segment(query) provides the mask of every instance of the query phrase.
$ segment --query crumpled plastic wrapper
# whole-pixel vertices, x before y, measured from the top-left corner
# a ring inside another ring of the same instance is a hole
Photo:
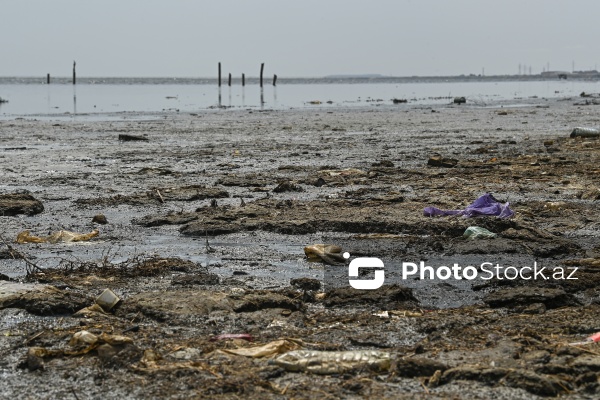
[[[272,360],[273,364],[280,366],[289,371],[298,372],[310,372],[316,374],[336,374],[348,372],[353,370],[365,368],[378,371],[389,370],[391,363],[391,356],[389,352],[364,350],[362,351],[328,351],[306,350],[299,350],[295,351],[291,351]]]

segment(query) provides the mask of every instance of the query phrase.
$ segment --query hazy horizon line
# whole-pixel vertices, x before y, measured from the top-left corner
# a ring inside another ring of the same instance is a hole
[[[381,79],[448,78],[479,78],[502,77],[538,77],[547,74],[552,74],[565,73],[569,75],[585,75],[596,74],[600,75],[600,72],[594,70],[584,71],[557,71],[547,71],[531,74],[494,74],[486,75],[470,73],[469,74],[447,75],[386,75],[373,73],[361,74],[332,74],[317,76],[283,76],[277,75],[277,80],[295,79]],[[151,75],[77,75],[76,79],[101,79],[106,78],[115,79],[126,79],[130,78],[147,79],[189,79],[218,80],[218,76],[183,76]],[[33,79],[46,79],[48,75],[1,75],[0,79],[12,78]],[[72,79],[71,75],[49,75],[54,79]],[[261,76],[251,76],[245,75],[245,79],[254,79],[259,80]],[[241,75],[232,75],[232,80],[242,80]],[[274,75],[267,75],[262,78],[266,81],[271,79]],[[220,77],[222,81],[228,82],[228,75]]]

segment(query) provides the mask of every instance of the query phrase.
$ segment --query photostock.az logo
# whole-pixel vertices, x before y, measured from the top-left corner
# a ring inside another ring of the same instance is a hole
[[[359,269],[364,268],[377,268],[374,272],[374,278],[363,280],[349,279],[349,283],[353,288],[363,290],[372,290],[380,288],[384,283],[385,279],[384,264],[382,260],[378,258],[366,257],[360,257],[362,258],[357,258],[351,261],[349,265],[349,278],[358,278],[359,274]]]

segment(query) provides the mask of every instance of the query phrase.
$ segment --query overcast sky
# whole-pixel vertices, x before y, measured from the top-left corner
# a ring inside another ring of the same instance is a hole
[[[521,63],[524,71],[538,73],[544,68],[571,71],[574,61],[576,70],[595,69],[600,61],[600,1],[596,0],[328,0],[161,0],[0,0],[0,76],[70,76],[73,60],[77,61],[78,76],[139,76],[216,77],[218,61],[222,61],[224,74],[258,76],[260,63],[264,61],[266,76],[276,73],[280,77],[311,77],[335,74],[360,74],[373,73],[394,76],[480,74],[517,74]]]

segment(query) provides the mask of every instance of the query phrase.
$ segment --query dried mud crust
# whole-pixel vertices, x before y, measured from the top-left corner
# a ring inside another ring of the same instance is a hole
[[[600,139],[567,137],[574,125],[596,125],[592,107],[574,106],[570,102],[537,100],[528,107],[517,108],[421,107],[319,110],[206,112],[195,115],[162,115],[151,121],[83,122],[2,121],[2,145],[25,149],[2,153],[3,193],[11,195],[25,189],[44,205],[40,214],[1,217],[2,236],[13,250],[0,243],[1,285],[16,284],[15,269],[25,270],[26,261],[48,268],[30,273],[28,285],[41,285],[0,298],[0,371],[7,396],[102,398],[192,398],[529,398],[539,397],[592,398],[600,397],[598,344],[568,346],[600,330],[599,166]],[[526,266],[537,260],[551,267],[579,267],[577,281],[493,280],[460,288],[442,283],[412,289],[408,283],[365,294],[343,288],[322,292],[317,266],[301,261],[303,246],[323,242],[325,236],[354,256],[376,256],[388,262],[407,260],[506,260]],[[264,358],[246,358],[225,351],[289,339],[302,349],[327,351],[370,350],[390,352],[393,361],[387,371],[362,369],[326,376],[290,372]],[[485,191],[510,204],[517,216],[512,220],[422,217],[423,206],[462,209]],[[99,227],[99,237],[81,246],[16,245],[10,241],[21,231],[90,230],[93,215],[104,213],[109,223]],[[68,344],[75,333],[86,329],[96,335],[125,335],[131,343],[114,345],[104,341],[84,353]],[[123,298],[109,314],[88,308],[105,287]],[[465,241],[461,235],[470,224],[483,227],[499,235],[486,241]],[[476,304],[441,310],[431,306],[435,297],[457,297],[457,304]],[[255,340],[210,340],[223,333],[250,333]],[[117,140],[121,132],[149,139],[142,142]],[[262,237],[294,244],[268,247]],[[241,238],[249,243],[234,248],[226,243]]]
[[[314,299],[300,291],[229,291],[194,289],[141,293],[127,297],[112,313],[83,310],[70,317],[66,309],[50,328],[41,321],[32,321],[14,328],[3,338],[1,368],[24,370],[31,385],[53,378],[53,393],[75,392],[77,396],[95,397],[108,390],[132,396],[184,397],[192,395],[201,397],[312,398],[323,393],[339,397],[366,396],[387,397],[425,395],[441,398],[450,396],[489,397],[494,393],[502,398],[531,398],[573,394],[594,397],[600,393],[597,375],[600,370],[597,345],[568,346],[597,328],[599,306],[562,307],[537,315],[478,307],[442,310],[425,310],[418,307],[407,290],[399,297],[397,288],[371,294],[365,301],[357,297],[351,309],[346,302],[328,303],[328,299],[340,299],[340,293],[326,293],[324,300]],[[331,351],[376,349],[389,352],[392,363],[382,371],[361,369],[325,376],[316,380],[311,374],[290,372],[268,361],[274,356],[254,358],[231,354],[226,350],[252,347],[281,339],[294,341],[294,348]],[[42,287],[25,297],[30,301],[17,303],[1,311],[5,317],[17,318],[35,301],[48,302],[51,297],[66,301],[61,289]],[[99,343],[85,348],[72,345],[74,335],[82,330],[97,335],[119,335],[127,337],[119,342]],[[252,335],[255,342],[240,340],[213,340],[222,332],[243,332]],[[82,307],[72,294],[69,298],[72,305]],[[131,382],[145,382],[142,391]],[[380,303],[391,307],[381,314]]]

